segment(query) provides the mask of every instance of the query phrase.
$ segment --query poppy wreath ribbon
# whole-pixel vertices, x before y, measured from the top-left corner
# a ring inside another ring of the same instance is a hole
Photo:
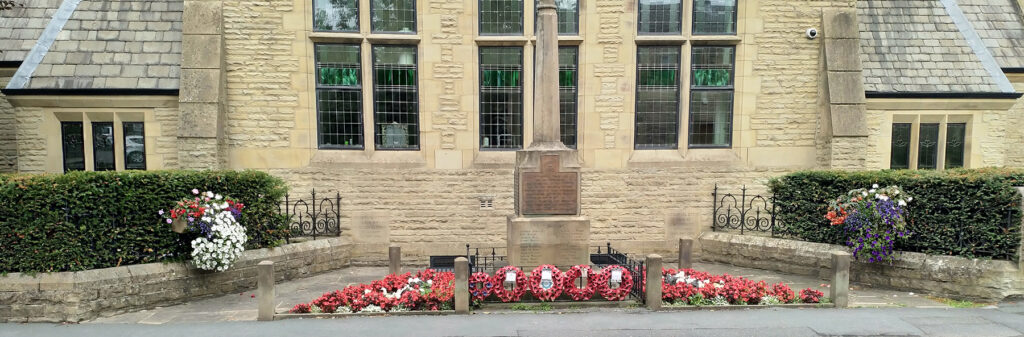
[[[610,301],[620,301],[626,298],[631,290],[633,283],[633,279],[628,269],[618,265],[612,265],[603,269],[595,281],[598,281],[597,290],[601,295],[601,296]],[[609,282],[610,284],[612,270],[621,270],[621,282],[617,288],[611,288]]]
[[[530,273],[530,286],[532,294],[538,299],[542,301],[553,301],[561,295],[565,276],[558,268],[552,265],[540,265]],[[551,279],[552,283],[549,288],[545,289],[542,283],[542,276],[544,269],[549,269],[551,272]]]
[[[514,266],[505,266],[497,271],[494,276],[495,286],[492,293],[504,302],[513,302],[518,301],[525,292],[527,286],[527,279],[521,270]],[[511,289],[505,289],[504,284],[505,275],[509,272],[514,272],[516,276],[515,279],[516,285]]]
[[[595,292],[597,283],[595,279],[597,275],[589,265],[576,265],[565,272],[565,277],[564,281],[563,292],[567,294],[575,301],[585,301],[591,299]],[[586,275],[587,284],[583,287],[577,287],[575,284],[575,280],[583,276]]]
[[[481,301],[489,297],[494,290],[496,282],[493,280],[496,278],[484,272],[477,272],[470,275],[468,288],[471,295],[474,300]]]

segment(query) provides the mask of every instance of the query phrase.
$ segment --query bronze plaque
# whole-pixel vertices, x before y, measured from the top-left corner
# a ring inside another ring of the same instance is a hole
[[[579,203],[579,181],[577,172],[559,172],[560,164],[558,155],[546,155],[541,157],[540,172],[528,172],[522,173],[522,192],[521,196],[522,214],[527,215],[576,215]]]

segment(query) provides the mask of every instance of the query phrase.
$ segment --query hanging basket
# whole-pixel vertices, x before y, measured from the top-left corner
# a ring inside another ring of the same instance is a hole
[[[180,216],[177,218],[172,220],[171,226],[172,230],[176,233],[183,233],[185,230],[187,223],[186,219],[182,216]]]

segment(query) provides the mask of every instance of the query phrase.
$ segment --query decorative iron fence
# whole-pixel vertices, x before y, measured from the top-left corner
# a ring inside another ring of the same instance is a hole
[[[306,236],[314,238],[326,236],[340,236],[341,208],[341,198],[338,192],[334,197],[318,198],[315,189],[311,191],[309,199],[292,199],[290,195],[286,195],[284,201],[279,207],[280,214],[287,217],[288,228],[290,232],[290,237],[301,237]]]
[[[716,184],[713,192],[712,225],[712,231],[732,231],[737,230],[742,234],[749,232],[769,233],[773,237],[782,237],[781,223],[776,217],[775,196],[765,196],[754,194],[748,194],[745,185],[738,196],[732,193],[720,194]]]

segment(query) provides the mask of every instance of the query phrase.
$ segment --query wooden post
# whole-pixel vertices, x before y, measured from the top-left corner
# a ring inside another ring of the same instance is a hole
[[[391,245],[389,248],[389,274],[397,275],[401,273],[401,247],[397,245]]]
[[[682,238],[679,240],[678,267],[681,269],[688,268],[692,268],[692,258],[693,238]]]
[[[274,263],[271,261],[262,261],[257,265],[258,279],[258,288],[257,292],[258,300],[258,321],[270,321],[274,320],[275,310],[275,292]]]
[[[455,310],[456,314],[469,314],[469,299],[470,295],[468,287],[469,275],[469,270],[468,259],[464,257],[459,257],[455,259],[454,273],[455,275]]]
[[[831,254],[832,270],[833,268],[832,279],[832,283],[830,287],[830,296],[836,308],[844,308],[848,307],[849,299],[849,288],[850,266],[851,254],[844,251],[836,251]]]
[[[662,275],[662,257],[659,255],[654,254],[646,256],[646,264],[647,268],[646,273],[646,304],[649,310],[655,311],[660,310],[662,303],[662,284],[663,280]]]

